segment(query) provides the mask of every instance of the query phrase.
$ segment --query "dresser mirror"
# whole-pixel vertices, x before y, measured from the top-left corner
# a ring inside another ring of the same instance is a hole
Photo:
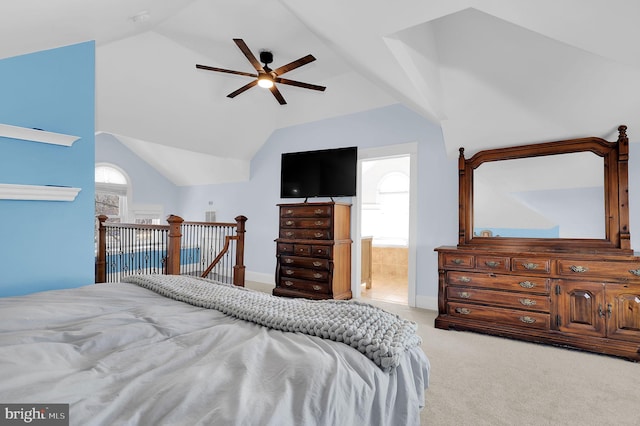
[[[474,170],[473,188],[474,200],[473,213],[474,237],[489,238],[508,237],[531,238],[561,238],[606,239],[605,224],[604,163],[602,157],[589,151],[488,162],[482,164]]]
[[[619,126],[619,139],[615,143],[593,137],[480,151],[468,159],[464,159],[464,149],[460,149],[459,170],[460,224],[459,245],[531,250],[536,249],[559,251],[581,249],[587,251],[631,251],[628,224],[628,142],[625,126]]]

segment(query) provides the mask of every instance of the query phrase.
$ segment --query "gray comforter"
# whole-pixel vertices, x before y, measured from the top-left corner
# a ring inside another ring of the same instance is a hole
[[[231,317],[221,312],[176,301],[134,284],[97,284],[76,289],[44,292],[26,296],[0,299],[0,403],[69,403],[71,425],[417,425],[428,380],[429,363],[420,347],[413,347],[399,354],[398,366],[387,374],[356,349],[346,344],[304,334],[279,331]]]

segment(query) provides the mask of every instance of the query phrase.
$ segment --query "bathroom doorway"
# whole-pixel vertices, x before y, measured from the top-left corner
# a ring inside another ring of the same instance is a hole
[[[415,152],[403,145],[390,153],[374,152],[370,155],[359,159],[360,189],[358,198],[361,284],[359,289],[361,299],[372,299],[415,306],[415,250],[411,231],[414,219],[411,214],[416,203],[412,203],[413,193],[412,182],[415,177],[412,173],[412,164],[415,160]]]

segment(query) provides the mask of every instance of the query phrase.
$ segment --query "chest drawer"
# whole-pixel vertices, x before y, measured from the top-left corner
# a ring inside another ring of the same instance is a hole
[[[448,303],[448,314],[457,317],[466,319],[487,321],[525,328],[549,330],[550,325],[550,315],[543,313],[524,311],[520,310],[467,304],[457,303]]]
[[[280,229],[280,238],[287,239],[293,239],[316,240],[328,240],[332,239],[332,232],[328,229],[315,229],[317,230],[309,229]]]
[[[511,270],[514,272],[529,274],[531,273],[536,274],[548,274],[550,271],[551,260],[548,258],[528,258],[514,257],[511,261]]]
[[[331,218],[285,218],[280,220],[280,224],[281,228],[303,228],[316,229],[331,228]]]
[[[618,262],[596,261],[588,261],[566,260],[563,259],[558,261],[558,273],[564,276],[576,278],[591,278],[596,279],[599,277],[625,281],[640,281],[640,262]]]
[[[506,307],[544,312],[549,312],[550,308],[550,300],[549,296],[510,292],[504,292],[479,288],[465,287],[447,287],[447,299],[454,301],[476,303],[480,303]]]
[[[308,269],[290,266],[281,265],[281,277],[287,278],[286,277],[320,281],[327,281],[329,276],[328,271],[326,270],[312,269]]]
[[[280,260],[283,267],[284,266],[290,266],[306,268],[311,269],[320,269],[329,270],[329,261],[326,259],[309,258],[288,256],[281,256]]]
[[[319,293],[326,294],[330,293],[330,287],[327,283],[323,283],[298,279],[295,278],[285,277],[280,278],[279,286],[285,289],[290,290],[297,290],[315,293]]]
[[[446,278],[449,285],[479,287],[493,289],[548,294],[550,287],[550,279],[542,277],[532,277],[486,274],[458,271],[448,271]]]
[[[333,207],[332,205],[309,206],[301,205],[294,206],[280,206],[280,217],[282,218],[309,217],[313,218],[318,217],[332,217]]]

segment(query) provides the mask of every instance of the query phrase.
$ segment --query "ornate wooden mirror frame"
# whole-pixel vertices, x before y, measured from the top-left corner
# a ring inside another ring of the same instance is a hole
[[[617,142],[610,142],[597,137],[591,137],[511,147],[480,151],[468,159],[464,159],[464,148],[460,148],[459,165],[459,237],[458,246],[497,249],[522,250],[529,251],[534,250],[551,251],[612,252],[631,255],[629,223],[628,192],[628,138],[626,134],[627,126],[622,125],[618,127],[619,134]],[[604,164],[604,183],[605,239],[531,238],[495,237],[497,238],[474,237],[474,193],[474,170],[484,163],[496,161],[562,154],[589,151],[603,158]]]

